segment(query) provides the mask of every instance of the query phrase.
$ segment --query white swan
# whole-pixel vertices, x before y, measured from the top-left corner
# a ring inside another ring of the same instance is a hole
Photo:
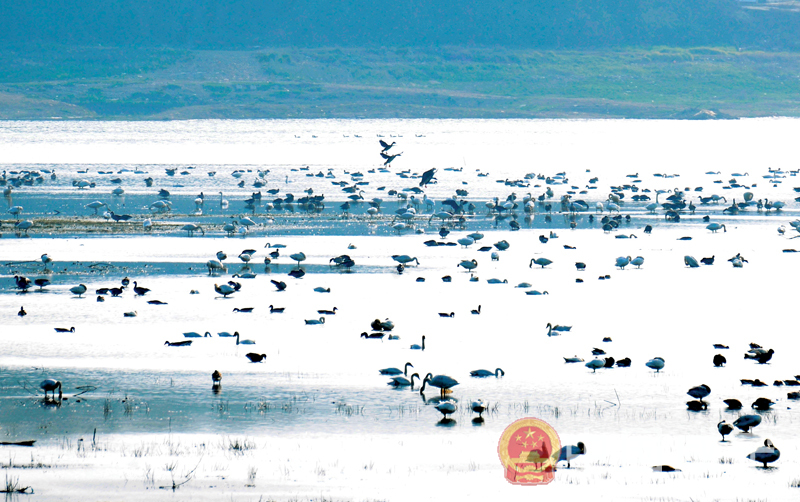
[[[211,337],[210,332],[206,331],[204,335],[200,335],[199,333],[195,332],[185,332],[184,331],[183,336],[187,338],[196,338]]]
[[[625,266],[626,266],[631,262],[631,258],[632,257],[629,256],[625,257],[620,257],[616,258],[616,266],[623,270]]]
[[[655,357],[645,363],[648,368],[654,369],[658,372],[664,367],[665,363],[664,359],[660,357]]]
[[[234,334],[235,339],[236,337],[236,345],[253,345],[257,343],[254,340],[250,339],[241,339],[240,341],[240,335],[237,330]]]
[[[642,267],[641,266],[644,262],[644,258],[640,256],[638,256],[632,260],[631,261],[630,263],[638,268]]]
[[[712,222],[705,227],[713,233],[716,233],[719,229],[723,229],[724,232],[727,232],[726,228],[724,224],[720,224],[716,222]]]
[[[74,294],[78,295],[79,298],[86,292],[87,288],[85,285],[81,284],[80,285],[70,288],[70,291]]]
[[[320,319],[315,319],[305,320],[305,324],[308,325],[317,325],[324,324],[325,322],[325,318],[323,317],[318,318]]]

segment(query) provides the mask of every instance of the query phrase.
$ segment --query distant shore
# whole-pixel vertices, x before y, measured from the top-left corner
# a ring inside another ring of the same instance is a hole
[[[582,119],[611,118],[692,120],[775,116],[800,117],[800,83],[795,77],[800,71],[800,53],[748,51],[730,47],[658,48],[570,51],[545,51],[488,48],[390,49],[382,51],[354,48],[301,49],[291,48],[227,51],[195,50],[78,48],[9,51],[0,67],[0,120],[170,120],[203,119],[307,119],[472,118],[479,119],[522,118]]]

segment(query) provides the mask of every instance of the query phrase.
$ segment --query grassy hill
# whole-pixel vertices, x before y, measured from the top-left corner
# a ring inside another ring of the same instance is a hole
[[[184,50],[149,48],[61,48],[0,51],[0,119],[53,118],[126,119],[227,118],[565,117],[687,118],[700,109],[713,109],[734,117],[777,115],[800,116],[800,54],[789,52],[762,52],[728,47],[556,50],[549,51],[501,48],[282,48],[251,50]]]

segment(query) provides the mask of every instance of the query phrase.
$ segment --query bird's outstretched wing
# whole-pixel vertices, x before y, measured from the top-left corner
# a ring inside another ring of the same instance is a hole
[[[385,159],[389,159],[391,157],[383,152],[380,152],[381,157]]]
[[[380,145],[384,148],[384,149],[389,147],[389,144],[387,143],[383,140],[379,140]]]

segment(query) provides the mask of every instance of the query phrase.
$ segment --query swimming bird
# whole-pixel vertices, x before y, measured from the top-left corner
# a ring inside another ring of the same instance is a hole
[[[471,314],[475,315],[479,315],[481,312],[481,305],[479,305],[477,309],[475,309],[471,310]]]
[[[564,357],[565,363],[573,363],[584,362],[584,360],[576,355],[577,356],[571,357]]]
[[[421,345],[415,344],[411,345],[409,349],[416,350],[425,350],[425,341],[426,337],[424,334],[422,337],[422,343]]]
[[[237,290],[229,285],[227,284],[220,285],[214,284],[214,288],[217,293],[223,295],[224,298],[227,298],[231,294],[235,293]]]
[[[722,436],[722,442],[726,442],[725,440],[725,436],[731,433],[734,429],[732,425],[724,420],[721,420],[717,425],[718,431]]]
[[[546,327],[548,330],[548,336],[555,336],[551,334],[554,331],[561,333],[559,332],[569,332],[572,328],[572,326],[552,325],[551,323],[547,323]]]
[[[584,455],[587,451],[583,442],[578,442],[577,445],[568,445],[564,446],[560,449],[559,456],[557,461],[568,461],[568,468],[570,468],[570,461],[580,455]]]
[[[323,317],[318,318],[320,319],[315,319],[305,320],[305,324],[308,325],[317,325],[324,324],[325,322],[325,318]]]
[[[391,367],[393,368],[388,368],[380,369],[379,372],[382,375],[397,375],[401,374],[408,375],[407,371],[409,366],[413,368],[413,363],[407,362],[404,367],[404,371],[402,371],[397,368]]]
[[[75,328],[73,327],[72,327],[68,329],[66,328],[54,328],[56,332],[61,333],[71,332],[75,332]]]
[[[270,281],[274,284],[278,291],[283,291],[285,290],[287,286],[285,282],[281,281],[272,280]]]
[[[747,455],[747,458],[759,462],[763,463],[763,467],[766,468],[768,463],[774,462],[780,458],[780,452],[769,439],[765,439],[764,446],[760,447],[754,452]]]
[[[338,310],[337,307],[333,307],[333,310],[328,310],[324,309],[318,310],[316,311],[320,314],[327,315],[335,315],[337,310]]]
[[[452,312],[450,313],[439,313],[439,317],[449,318],[454,317],[454,313]]]
[[[652,369],[654,369],[658,372],[664,367],[665,363],[664,359],[660,357],[656,357],[646,362],[646,366]]]
[[[195,332],[184,332],[183,335],[186,338],[196,338],[211,337],[210,332],[206,331],[204,335],[200,335],[199,333]]]
[[[488,370],[482,369],[470,371],[470,376],[475,377],[480,377],[480,378],[492,376],[498,377],[502,375],[504,377],[505,373],[501,368],[497,368],[494,373]]]
[[[135,280],[134,283],[134,292],[135,292],[137,296],[143,296],[147,293],[151,291],[149,290],[151,289],[143,287],[139,287],[137,282]]]
[[[314,290],[315,292],[322,293],[330,293],[331,289],[329,288],[319,287],[315,287]]]
[[[236,345],[253,345],[257,343],[254,340],[250,339],[241,339],[240,341],[240,335],[238,331],[234,332],[234,336],[236,339]]]
[[[686,393],[690,396],[700,400],[702,403],[702,399],[710,394],[710,387],[704,384],[692,388]]]
[[[719,229],[723,229],[724,232],[727,232],[726,228],[724,224],[720,224],[716,222],[713,222],[706,226],[707,229],[712,231],[712,233],[716,233]]]
[[[81,284],[80,285],[70,288],[70,291],[74,294],[78,295],[79,299],[87,290],[87,288],[85,285]]]
[[[265,361],[267,357],[266,354],[248,353],[247,352],[246,356],[251,362],[256,363]]]
[[[762,420],[761,416],[757,415],[743,415],[734,421],[733,425],[741,430],[746,433],[752,428],[756,427],[760,424]]]
[[[713,257],[705,257],[700,260],[701,263],[705,265],[713,265],[715,257],[716,256],[711,256]]]
[[[529,266],[531,269],[533,264],[536,264],[542,267],[542,269],[549,265],[553,263],[554,262],[550,260],[542,257],[542,258],[531,259]]]
[[[410,380],[402,376],[396,376],[391,379],[386,385],[391,385],[395,387],[402,387],[409,386],[413,387],[414,383],[414,378],[420,378],[419,373],[413,373],[410,378]]]
[[[282,313],[286,310],[285,309],[284,307],[275,307],[272,305],[269,306],[270,312],[271,313]]]
[[[424,392],[425,384],[428,383],[432,386],[440,389],[441,393],[441,397],[444,398],[445,392],[455,386],[459,384],[456,380],[446,375],[438,375],[434,376],[430,373],[428,373],[423,381],[423,385],[420,392]]]
[[[211,376],[212,380],[212,387],[221,387],[222,373],[217,370],[215,370],[212,374]]]
[[[53,379],[47,379],[40,383],[40,388],[45,391],[45,399],[47,399],[47,393],[51,391],[53,395],[51,399],[55,400],[55,390],[58,389],[59,393],[59,400],[63,399],[62,398],[62,385],[60,381]]]
[[[166,341],[164,345],[178,347],[189,346],[192,344],[192,340],[183,340],[185,341],[173,342]]]

